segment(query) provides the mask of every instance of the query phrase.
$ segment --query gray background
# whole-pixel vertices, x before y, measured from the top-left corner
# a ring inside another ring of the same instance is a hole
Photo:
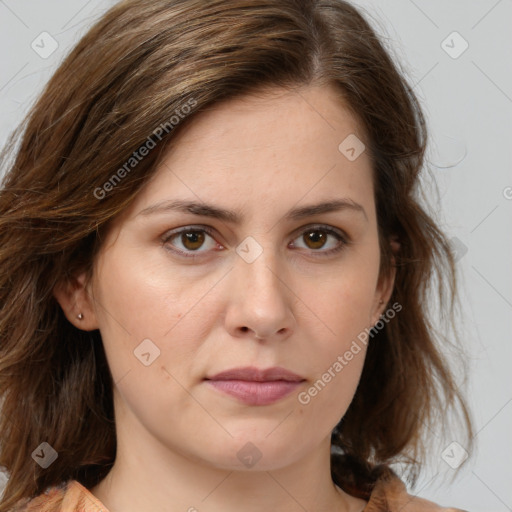
[[[439,503],[477,512],[512,512],[512,493],[510,463],[512,459],[512,389],[509,368],[511,362],[512,258],[512,180],[511,123],[512,105],[511,36],[512,0],[445,1],[441,0],[356,0],[356,4],[364,7],[402,65],[423,104],[432,135],[429,151],[429,161],[441,193],[434,207],[439,213],[439,220],[458,251],[458,266],[462,275],[461,293],[466,316],[458,328],[470,355],[470,385],[468,391],[475,422],[477,448],[452,481],[454,471],[436,450],[432,454],[434,462],[427,468],[414,492]],[[20,120],[63,57],[97,17],[115,2],[94,0],[0,0],[0,144],[4,143],[7,136]],[[58,49],[43,59],[30,45],[44,30],[58,42]],[[455,431],[451,441],[458,441]]]

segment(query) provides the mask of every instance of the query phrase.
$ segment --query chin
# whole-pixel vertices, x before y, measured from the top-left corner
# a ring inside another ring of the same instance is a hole
[[[244,435],[240,434],[226,442],[219,443],[213,453],[211,445],[206,448],[202,458],[212,465],[223,470],[238,471],[269,471],[281,469],[299,460],[305,448],[299,439],[295,440],[290,437],[285,438],[287,442],[283,442],[283,437],[276,438],[271,441],[267,431],[258,435]]]

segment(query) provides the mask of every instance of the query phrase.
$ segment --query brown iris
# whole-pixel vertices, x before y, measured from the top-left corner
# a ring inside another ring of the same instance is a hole
[[[205,238],[205,234],[200,231],[189,231],[191,232],[182,233],[182,240],[184,247],[190,250],[195,250],[200,248],[204,242]]]
[[[312,230],[304,233],[303,238],[308,246],[313,249],[317,249],[322,247],[326,242],[327,234],[320,230]],[[313,246],[309,246],[308,242],[313,244]]]

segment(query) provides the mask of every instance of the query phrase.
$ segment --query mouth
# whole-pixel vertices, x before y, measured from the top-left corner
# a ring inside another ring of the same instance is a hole
[[[245,367],[241,368],[236,368],[221,372],[210,377],[205,378],[206,383],[218,391],[232,396],[244,403],[248,405],[268,405],[276,402],[286,397],[300,386],[306,379],[290,371],[280,367],[274,367],[263,370],[253,367]]]

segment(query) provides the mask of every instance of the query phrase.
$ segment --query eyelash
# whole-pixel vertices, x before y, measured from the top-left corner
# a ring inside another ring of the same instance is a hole
[[[314,253],[318,253],[318,257],[325,257],[333,255],[339,252],[351,243],[349,237],[345,234],[327,226],[321,225],[313,225],[302,231],[299,236],[307,232],[316,231],[320,231],[333,236],[341,242],[336,248],[325,251],[319,250],[310,250]],[[210,237],[214,238],[214,230],[207,226],[189,226],[167,234],[161,239],[164,246],[173,238],[184,233],[207,233]],[[195,259],[203,257],[200,251],[194,251],[199,254],[191,254],[174,248],[168,250],[181,256],[188,258]]]

